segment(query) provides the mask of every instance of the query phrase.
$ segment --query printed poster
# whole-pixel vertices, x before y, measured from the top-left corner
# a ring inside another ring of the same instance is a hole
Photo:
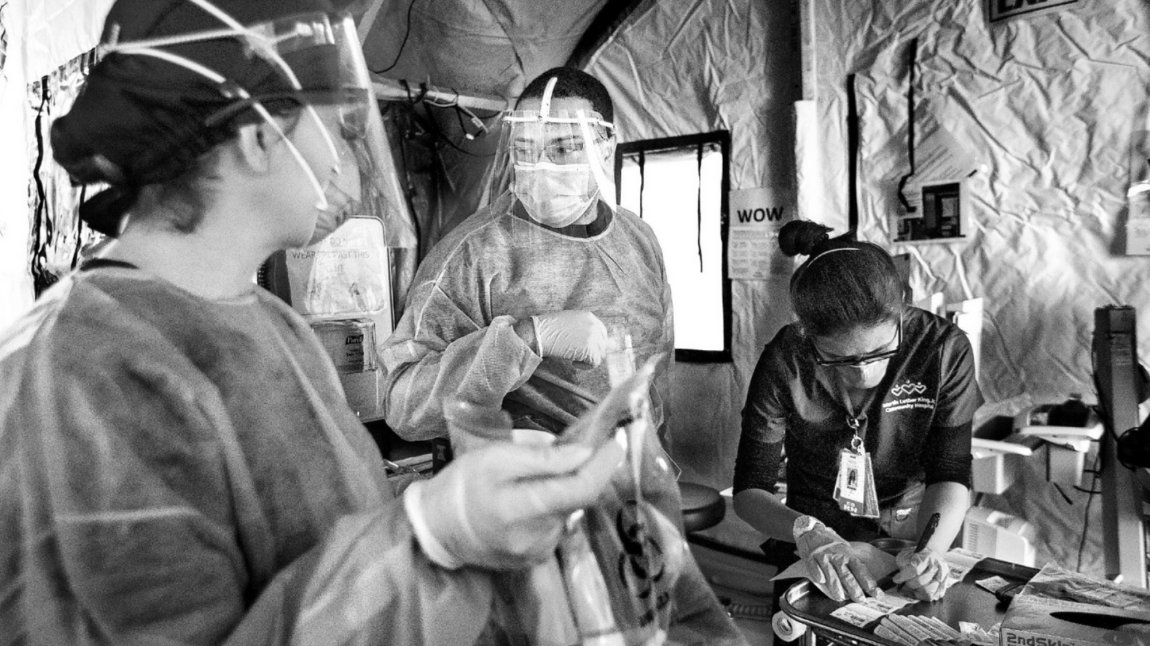
[[[733,280],[766,280],[774,276],[789,275],[793,268],[793,260],[780,252],[778,244],[778,234],[783,224],[795,218],[796,202],[795,190],[788,187],[760,187],[733,191],[729,194],[728,265],[728,277]]]

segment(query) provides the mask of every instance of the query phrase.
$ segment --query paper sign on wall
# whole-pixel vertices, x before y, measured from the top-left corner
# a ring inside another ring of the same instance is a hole
[[[1025,16],[1029,17],[1059,10],[1064,11],[1077,8],[1074,6],[1079,4],[1079,0],[987,0],[988,15],[990,23],[996,23]]]
[[[907,211],[901,209],[893,214],[894,242],[927,242],[937,240],[951,240],[969,237],[969,219],[970,201],[966,179],[974,174],[977,169],[974,156],[938,121],[930,110],[921,110],[922,135],[916,143],[917,164],[915,175],[908,177],[900,196],[915,210]]]
[[[772,276],[789,274],[793,266],[792,260],[781,253],[778,246],[778,233],[783,224],[795,217],[795,194],[792,188],[772,187],[760,187],[748,189],[732,191],[729,196],[728,275],[730,279],[765,280]]]

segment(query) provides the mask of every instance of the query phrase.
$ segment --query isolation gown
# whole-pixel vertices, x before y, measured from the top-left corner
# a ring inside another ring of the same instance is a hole
[[[427,439],[446,434],[441,408],[444,398],[452,394],[509,411],[516,426],[558,432],[600,401],[611,388],[606,362],[597,366],[557,357],[542,357],[512,329],[514,322],[531,316],[565,310],[584,310],[594,314],[609,328],[630,334],[636,366],[655,356],[662,361],[653,381],[651,400],[654,427],[663,429],[669,367],[674,355],[673,309],[660,245],[648,224],[622,208],[613,213],[600,202],[598,226],[589,226],[581,236],[550,229],[529,220],[508,192],[451,230],[422,262],[408,296],[404,313],[394,333],[381,344],[380,355],[387,372],[385,397],[388,424],[405,439]]]

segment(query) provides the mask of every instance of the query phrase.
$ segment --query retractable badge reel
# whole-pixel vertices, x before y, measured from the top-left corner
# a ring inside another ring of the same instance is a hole
[[[863,440],[859,433],[860,424],[858,418],[848,417],[848,425],[854,433],[849,446],[841,450],[834,494],[835,499],[841,509],[856,517],[879,518],[879,512],[873,474],[873,469],[869,453],[865,450]]]

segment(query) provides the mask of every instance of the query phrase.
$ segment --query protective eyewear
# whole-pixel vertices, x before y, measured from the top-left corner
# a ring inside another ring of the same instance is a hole
[[[814,343],[810,341],[811,349],[817,364],[826,367],[848,367],[859,368],[895,357],[900,352],[903,330],[903,321],[900,315],[893,340],[894,348],[887,350],[882,350],[865,354],[831,358],[825,357]]]
[[[571,137],[558,141],[553,141],[541,147],[526,141],[519,141],[512,144],[511,149],[512,160],[516,163],[534,164],[545,160],[556,164],[565,165],[587,162],[587,156],[584,151],[586,147],[581,137]],[[601,143],[603,139],[596,139],[596,143]]]
[[[613,127],[596,113],[556,113],[545,115],[532,111],[516,111],[505,117],[510,141],[508,147],[512,163],[533,164],[544,160],[557,164],[589,163],[598,159],[603,145],[609,141]]]

